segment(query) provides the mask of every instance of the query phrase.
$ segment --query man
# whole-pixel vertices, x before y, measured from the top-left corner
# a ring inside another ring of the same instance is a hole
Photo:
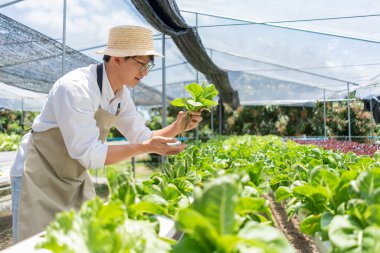
[[[105,165],[116,163],[143,153],[155,153],[163,155],[173,155],[183,151],[186,145],[182,144],[175,146],[167,145],[176,141],[175,136],[179,133],[181,123],[185,115],[184,111],[179,113],[175,122],[161,130],[151,131],[144,124],[144,120],[137,112],[126,85],[132,88],[137,86],[153,66],[154,56],[162,56],[154,51],[152,32],[146,28],[134,26],[118,26],[110,30],[107,48],[100,53],[104,54],[104,64],[98,65],[92,65],[72,71],[61,78],[55,83],[50,92],[46,103],[40,114],[34,121],[31,134],[26,137],[27,155],[22,156],[14,164],[23,164],[22,184],[19,203],[18,219],[17,240],[22,240],[43,230],[54,217],[57,212],[73,208],[78,209],[83,202],[95,197],[95,191],[87,170],[91,168],[101,168]],[[126,137],[131,144],[108,146],[105,141],[110,129],[113,125]],[[192,114],[192,120],[187,130],[195,128],[202,119],[200,112]]]

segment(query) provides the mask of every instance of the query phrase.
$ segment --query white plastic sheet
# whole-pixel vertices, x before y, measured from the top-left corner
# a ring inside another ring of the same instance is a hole
[[[43,107],[45,103],[47,98],[47,94],[30,91],[5,84],[0,82],[0,108],[11,110],[26,111],[40,111]]]

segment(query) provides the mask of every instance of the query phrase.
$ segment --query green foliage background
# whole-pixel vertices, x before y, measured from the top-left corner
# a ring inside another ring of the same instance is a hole
[[[245,134],[262,135],[267,135],[271,134],[283,136],[299,136],[303,135],[312,136],[324,136],[323,107],[323,103],[317,103],[316,107],[261,106],[241,106],[233,111],[228,105],[224,105],[224,111],[223,134],[230,134],[241,135]],[[370,112],[364,111],[364,105],[362,101],[355,101],[350,103],[351,125],[351,132],[352,136],[377,136],[379,132],[379,128],[373,120]],[[348,131],[347,106],[347,102],[326,102],[327,130],[327,136],[347,136]],[[211,112],[202,112],[203,120],[200,124],[200,138],[208,138],[212,136],[211,125]],[[213,118],[214,134],[219,134],[218,112],[216,107],[213,111]],[[150,126],[154,129],[159,129],[161,126],[161,117],[153,117]],[[174,118],[181,109],[168,107],[168,115]],[[191,139],[196,135],[194,130],[187,134]],[[153,113],[160,113],[160,110]]]
[[[316,108],[304,107],[264,106],[252,107],[241,107],[234,111],[226,106],[226,118],[225,122],[226,128],[226,134],[248,134],[263,135],[274,134],[282,136],[299,136],[303,135],[314,136],[324,136],[323,103],[317,103]],[[327,136],[347,136],[348,130],[347,102],[327,102],[326,106]],[[359,101],[355,101],[350,103],[351,127],[351,132],[352,136],[370,136],[377,135],[376,125],[373,120],[370,112],[365,112],[363,102]]]
[[[316,108],[306,107],[264,106],[240,106],[236,111],[224,104],[224,111],[223,134],[231,134],[240,135],[244,134],[263,135],[273,134],[283,136],[299,136],[303,135],[312,136],[324,136],[323,121],[323,103],[317,103]],[[21,111],[16,111],[0,110],[0,131],[4,136],[0,144],[6,147],[3,151],[13,150],[17,145],[20,138],[4,138],[9,135],[22,135],[27,129],[31,128],[32,122],[39,112],[24,112],[24,120],[25,124],[24,129],[21,126]],[[377,136],[380,132],[380,124],[378,127],[373,120],[370,112],[365,112],[363,102],[359,101],[353,101],[350,106],[351,116],[351,126],[352,136]],[[327,136],[347,136],[348,131],[347,116],[347,102],[328,102],[326,107],[327,117]],[[211,112],[202,112],[203,120],[199,126],[199,139],[208,139],[212,136],[211,123]],[[161,109],[154,109],[151,113],[152,120],[147,122],[147,126],[153,130],[162,128]],[[184,109],[179,107],[169,106],[167,110],[168,111],[167,124],[173,123],[179,111]],[[213,110],[213,118],[214,134],[219,134],[218,112],[216,107]],[[121,137],[123,136],[113,127],[109,136],[110,138]],[[191,139],[195,138],[195,129],[185,134]],[[12,143],[4,144],[5,141]]]

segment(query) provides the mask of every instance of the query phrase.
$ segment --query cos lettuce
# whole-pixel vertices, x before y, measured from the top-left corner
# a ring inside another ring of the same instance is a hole
[[[196,83],[192,83],[184,87],[190,93],[192,97],[174,99],[171,103],[174,106],[185,107],[187,111],[186,117],[184,121],[182,121],[181,128],[181,136],[183,136],[184,132],[191,120],[190,113],[193,112],[197,112],[202,109],[208,111],[213,107],[219,104],[212,99],[219,94],[218,92],[213,84],[209,84],[206,82],[204,82],[200,85]]]

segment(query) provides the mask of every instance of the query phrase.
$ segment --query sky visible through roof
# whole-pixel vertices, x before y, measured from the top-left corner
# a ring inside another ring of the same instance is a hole
[[[218,66],[229,71],[239,83],[233,83],[233,87],[240,87],[241,97],[254,90],[256,95],[242,99],[248,101],[259,100],[277,86],[284,87],[284,101],[294,95],[294,86],[306,92],[314,92],[314,98],[321,99],[324,90],[344,93],[346,82],[350,82],[350,90],[356,89],[356,84],[363,85],[370,83],[377,85],[376,77],[380,72],[380,1],[326,1],[322,0],[314,1],[291,0],[283,1],[267,0],[263,1],[211,0],[177,0],[177,4],[188,25],[195,25],[195,14],[189,12],[199,12],[207,15],[198,15],[199,34],[205,47]],[[108,32],[111,27],[122,24],[142,25],[150,27],[128,0],[68,0],[67,5],[66,44],[77,50],[88,49],[81,52],[99,61],[102,57],[94,53],[101,46],[107,43]],[[0,9],[1,13],[13,19],[62,42],[63,0],[50,0],[48,5],[46,0],[26,0]],[[187,82],[195,78],[195,70],[185,64],[181,67],[173,67],[173,72],[168,71],[169,83],[181,83],[181,78],[176,73],[182,72]],[[146,79],[147,85],[160,88],[162,79],[157,72]],[[180,64],[184,60],[179,56],[168,58],[168,65]],[[157,39],[155,45],[161,51],[161,36],[155,31]],[[176,55],[175,45],[168,49]],[[0,5],[10,2],[10,0],[0,0]],[[274,86],[264,90],[270,83]],[[162,64],[159,58],[156,66]],[[231,19],[222,19],[217,17],[227,17]],[[263,85],[263,78],[268,78]],[[288,94],[285,87],[289,88]]]

